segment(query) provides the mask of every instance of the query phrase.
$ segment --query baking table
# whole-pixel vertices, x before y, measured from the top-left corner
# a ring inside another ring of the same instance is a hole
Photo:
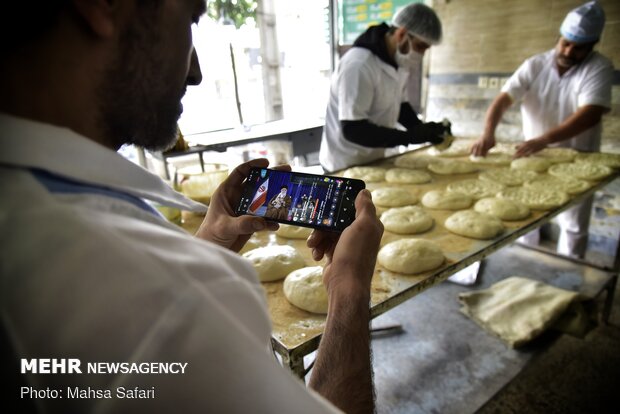
[[[503,234],[491,240],[476,240],[451,233],[444,228],[443,223],[454,211],[426,209],[436,221],[430,230],[417,235],[400,235],[385,231],[380,245],[403,238],[421,238],[435,242],[441,247],[446,258],[444,264],[437,269],[416,275],[403,275],[386,270],[377,264],[374,271],[371,289],[371,318],[376,317],[431,287],[444,281],[451,275],[484,258],[512,242],[522,235],[542,225],[558,214],[586,198],[615,179],[620,173],[616,170],[613,175],[598,182],[585,192],[575,196],[562,206],[548,211],[533,211],[529,218],[519,221],[503,221],[506,228]],[[272,341],[273,350],[281,356],[283,363],[302,379],[305,375],[304,357],[317,349],[325,324],[325,316],[306,312],[289,303],[282,292],[283,280],[263,283],[273,324]],[[425,184],[366,183],[369,190],[381,187],[399,187],[420,197],[428,190],[443,189],[451,182],[464,179],[477,178],[481,171],[493,168],[506,168],[506,166],[481,165],[478,172],[466,174],[442,175],[431,173],[432,181]],[[296,248],[303,255],[307,266],[323,264],[324,259],[318,263],[313,260],[304,240],[285,239],[270,232],[262,232],[254,235],[251,240],[262,246],[277,244],[287,244]],[[191,231],[195,230],[202,218],[189,216],[185,218],[183,227]],[[393,168],[396,156],[367,165]],[[613,292],[607,291],[607,300],[610,304]],[[452,160],[464,160],[468,157],[453,157]],[[423,153],[425,148],[414,150]],[[378,208],[378,214],[386,209]]]

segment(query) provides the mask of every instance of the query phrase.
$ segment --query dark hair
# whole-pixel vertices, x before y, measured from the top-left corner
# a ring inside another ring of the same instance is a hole
[[[288,192],[288,187],[286,185],[282,185],[284,186],[281,186],[280,191],[282,189],[286,189]]]

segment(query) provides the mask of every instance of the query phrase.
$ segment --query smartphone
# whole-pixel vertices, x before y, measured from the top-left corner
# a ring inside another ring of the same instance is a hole
[[[242,195],[236,210],[237,216],[246,214],[264,217],[269,220],[287,224],[341,232],[355,219],[355,211],[354,202],[357,195],[365,186],[364,181],[355,179],[276,170],[264,168],[252,168],[243,185]]]

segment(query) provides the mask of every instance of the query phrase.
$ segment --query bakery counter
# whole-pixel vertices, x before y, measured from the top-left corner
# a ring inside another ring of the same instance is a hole
[[[572,197],[560,206],[547,211],[533,211],[528,218],[518,221],[504,221],[505,231],[496,238],[489,240],[481,240],[460,236],[450,232],[444,226],[444,222],[454,211],[424,209],[434,218],[434,224],[427,232],[413,235],[401,235],[385,231],[381,242],[382,246],[390,242],[405,238],[425,239],[435,242],[441,249],[445,257],[444,263],[436,269],[415,275],[408,275],[392,272],[377,264],[374,271],[371,296],[371,314],[374,318],[433,286],[440,283],[458,271],[504,247],[522,235],[542,225],[561,212],[578,203],[615,179],[619,174],[617,169],[613,174],[593,184],[589,189]],[[303,360],[304,356],[317,349],[325,322],[325,316],[306,312],[289,303],[282,292],[283,280],[273,282],[263,283],[273,324],[272,345],[283,361],[294,373],[303,378],[306,370]],[[448,184],[458,180],[477,178],[481,171],[507,167],[477,164],[479,171],[464,174],[442,175],[431,173],[432,181],[422,184],[398,184],[383,182],[367,182],[367,188],[372,190],[384,187],[396,187],[412,194],[419,200],[428,190],[444,190]],[[261,232],[252,237],[251,243],[257,246],[284,244],[293,246],[302,254],[307,266],[316,265],[304,240],[285,239],[270,232]],[[183,226],[192,232],[199,225],[201,217],[190,217],[185,218]],[[396,156],[370,164],[376,167],[393,168]],[[426,149],[419,149],[407,154],[423,154]],[[467,156],[449,160],[468,160]],[[387,209],[378,206],[378,214]]]

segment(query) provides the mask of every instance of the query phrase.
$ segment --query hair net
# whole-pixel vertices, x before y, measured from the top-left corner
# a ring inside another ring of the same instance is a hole
[[[588,43],[598,41],[602,33],[605,22],[605,14],[601,6],[595,1],[591,1],[572,10],[568,13],[561,26],[560,31],[561,35],[566,39],[572,42],[579,43]]]
[[[434,11],[429,7],[421,3],[413,3],[401,9],[393,16],[393,25],[399,27],[404,27],[413,35],[414,35],[430,45],[438,44],[441,40],[442,36],[442,28],[440,20]]]

